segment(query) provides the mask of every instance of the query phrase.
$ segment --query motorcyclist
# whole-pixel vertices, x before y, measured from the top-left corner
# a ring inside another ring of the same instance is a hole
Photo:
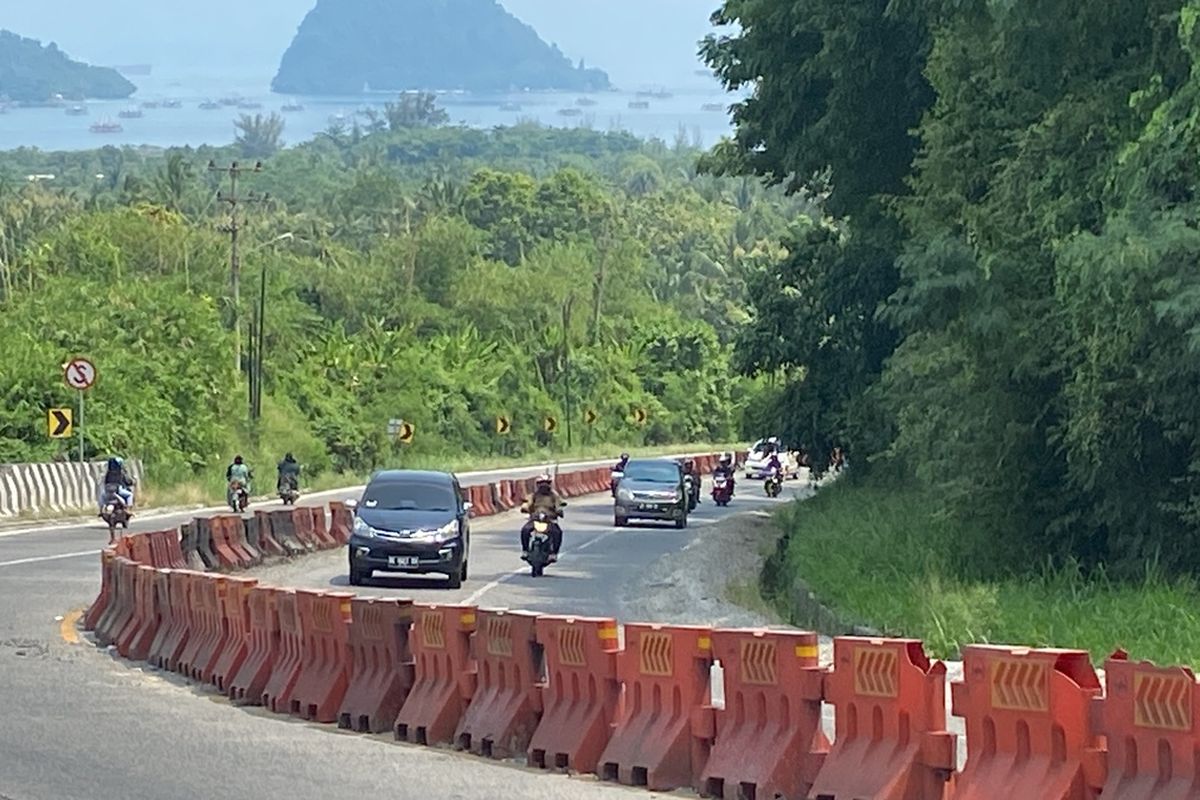
[[[537,478],[534,491],[526,497],[521,506],[521,511],[531,517],[521,529],[522,559],[528,558],[530,540],[534,526],[532,516],[539,511],[546,511],[556,519],[562,515],[563,502],[553,488],[551,476],[544,473]],[[556,520],[549,527],[551,549],[550,562],[556,562],[562,539],[562,530]]]
[[[245,463],[241,455],[236,455],[231,465],[227,466],[226,477],[227,482],[232,483],[235,479],[239,482],[248,496],[251,494],[250,482],[253,477],[253,473]]]
[[[285,455],[283,460],[278,463],[277,468],[278,473],[277,482],[277,491],[282,491],[286,488],[296,492],[299,487],[299,477],[301,470],[301,466],[295,459],[292,453],[288,451]]]
[[[113,456],[107,462],[105,474],[101,483],[101,490],[99,502],[102,516],[105,501],[110,490],[114,491],[128,510],[132,509],[134,500],[132,489],[134,482],[128,475],[124,467],[123,459],[118,456]]]
[[[733,495],[735,487],[735,471],[732,455],[726,452],[720,456],[718,463],[713,472],[714,477],[720,476],[725,478],[728,484],[731,496]]]
[[[774,451],[771,455],[766,464],[766,470],[768,479],[775,478],[782,482],[783,478],[783,467],[778,451]]]
[[[701,480],[696,467],[694,460],[690,458],[686,458],[683,463],[683,474],[691,478],[690,491],[696,505],[700,503],[700,484]]]
[[[631,457],[628,452],[623,452],[620,456],[619,460],[616,465],[612,468],[612,472],[622,473],[623,474]],[[617,480],[614,478],[610,480],[610,490],[614,497],[616,496]]]

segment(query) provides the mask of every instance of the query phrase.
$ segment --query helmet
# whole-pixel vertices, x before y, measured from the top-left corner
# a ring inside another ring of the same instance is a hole
[[[719,462],[722,464],[726,464],[732,461],[731,455],[727,452],[720,455]]]
[[[622,461],[626,461],[630,459],[630,454],[627,452],[622,452],[620,456],[620,460]]]
[[[243,462],[243,457],[240,455],[236,455],[234,458],[234,463],[237,464],[242,464]]]
[[[552,483],[552,480],[549,474],[543,473],[537,477],[536,482],[538,484],[545,484],[547,485]]]
[[[285,454],[284,460],[290,462],[295,460],[293,455],[290,451]]]
[[[769,444],[779,444],[779,440],[778,437],[773,436],[768,438],[768,440],[767,440]]]

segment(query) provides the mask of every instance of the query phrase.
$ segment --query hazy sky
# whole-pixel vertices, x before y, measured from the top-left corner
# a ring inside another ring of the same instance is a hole
[[[150,62],[159,70],[235,75],[250,71],[270,77],[303,17],[316,0],[29,0],[5,0],[0,16],[0,27],[45,41],[55,41],[72,56],[97,63]],[[719,0],[500,0],[508,10],[537,29],[544,40],[557,43],[567,56],[607,70],[615,83],[632,89],[644,84],[677,83],[691,79],[693,71],[702,67],[696,59],[696,43],[709,29],[708,18]]]

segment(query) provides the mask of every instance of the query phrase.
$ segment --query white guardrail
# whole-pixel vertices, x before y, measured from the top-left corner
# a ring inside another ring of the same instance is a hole
[[[0,518],[15,517],[23,513],[62,512],[96,508],[97,487],[105,472],[106,462],[79,463],[75,462],[36,464],[0,464]],[[142,477],[142,465],[140,461],[130,460],[125,463],[130,476],[140,484]]]

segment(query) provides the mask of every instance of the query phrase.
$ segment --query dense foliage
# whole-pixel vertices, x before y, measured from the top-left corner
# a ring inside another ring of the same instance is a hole
[[[604,71],[574,64],[555,47],[541,40],[535,30],[506,11],[497,0],[444,0],[434,3],[423,0],[320,0],[305,18],[284,56],[271,88],[276,92],[305,95],[361,92],[366,85],[375,90],[467,90],[471,91],[568,90],[594,91],[609,88],[609,79]]]
[[[124,452],[147,460],[159,476],[218,470],[235,448],[277,457],[287,447],[312,467],[362,471],[413,454],[521,452],[551,444],[541,417],[558,416],[560,448],[570,419],[575,440],[629,445],[728,440],[738,434],[744,407],[754,402],[757,381],[728,378],[731,341],[744,316],[742,274],[753,265],[780,258],[779,238],[809,206],[743,178],[721,179],[695,174],[696,152],[621,134],[524,126],[487,132],[430,126],[398,106],[375,130],[334,130],[270,158],[263,172],[244,177],[239,190],[271,193],[269,202],[251,207],[242,237],[241,332],[249,342],[262,274],[266,273],[264,394],[262,420],[247,428],[246,355],[235,369],[228,240],[217,228],[227,210],[215,200],[222,174],[204,169],[211,159],[222,165],[261,146],[264,120],[246,119],[234,148],[161,151],[109,148],[81,153],[0,152],[0,281],[0,421],[0,461],[52,458],[69,446],[45,438],[44,408],[72,403],[58,366],[71,353],[90,353],[98,362],[102,380],[88,396],[88,452]],[[387,436],[392,417],[413,422],[417,437],[407,448]],[[502,413],[513,420],[511,436],[496,437],[493,419]],[[646,427],[629,422],[635,407],[650,412]],[[581,423],[587,407],[600,415],[591,431]],[[19,175],[55,174],[55,180],[26,182]]]
[[[114,69],[91,66],[71,59],[53,43],[43,47],[40,42],[0,29],[0,97],[19,102],[46,102],[61,94],[65,99],[117,99],[129,97],[137,88]]]
[[[915,475],[931,489],[940,513],[976,534],[957,543],[984,570],[1072,560],[1136,574],[1149,559],[1180,570],[1200,567],[1200,408],[1194,400],[1200,383],[1200,286],[1194,264],[1200,254],[1196,101],[1200,94],[1200,1],[1126,0],[1102,4],[916,0],[870,2],[727,0],[714,21],[739,26],[706,42],[705,56],[730,87],[750,82],[755,95],[737,108],[738,135],[709,156],[708,170],[753,175],[825,196],[826,219],[797,226],[789,258],[747,278],[753,319],[741,339],[737,361],[746,373],[784,375],[779,418],[802,438],[836,438],[850,445],[856,464]]]

